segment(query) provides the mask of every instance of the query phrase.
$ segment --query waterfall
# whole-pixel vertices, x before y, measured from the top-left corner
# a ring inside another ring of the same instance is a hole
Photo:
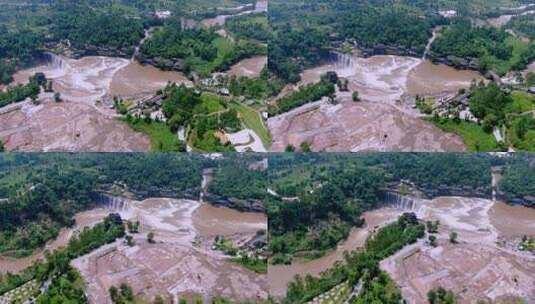
[[[201,188],[199,196],[199,200],[202,204],[206,191],[207,193],[208,185],[211,180],[211,176],[213,172],[213,169],[204,169],[202,173],[202,177]]]
[[[51,66],[58,69],[61,69],[67,66],[68,64],[62,57],[50,52],[45,52],[47,53],[44,53],[45,58],[49,66]]]
[[[492,188],[492,201],[495,202],[496,202],[497,198],[498,178],[496,173],[492,173],[492,180],[491,184]]]
[[[120,197],[111,196],[106,194],[100,194],[98,200],[99,204],[100,204],[106,209],[112,212],[114,212],[125,213],[129,211],[131,207],[131,204],[129,200],[124,198]]]
[[[400,210],[407,210],[411,211],[416,209],[416,207],[415,200],[411,198],[397,194],[398,193],[387,192],[384,196],[384,201],[385,205],[393,207]]]
[[[355,63],[352,54],[348,54],[337,52],[331,52],[330,55],[330,63],[334,66],[336,71],[339,76],[343,77],[347,77],[353,74],[354,73]]]

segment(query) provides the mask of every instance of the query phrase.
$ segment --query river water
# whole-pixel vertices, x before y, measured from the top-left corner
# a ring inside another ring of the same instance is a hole
[[[46,245],[46,249],[51,251],[65,246],[73,235],[86,227],[90,227],[103,220],[109,213],[116,212],[120,213],[123,218],[140,220],[145,229],[180,230],[192,232],[186,239],[190,241],[194,239],[196,234],[207,237],[213,237],[217,235],[230,235],[238,233],[248,233],[253,234],[260,230],[267,230],[267,220],[264,214],[259,213],[241,212],[227,208],[219,208],[208,204],[195,201],[154,198],[139,202],[122,199],[123,203],[106,205],[105,208],[97,208],[92,210],[81,212],[74,216],[76,223],[72,228],[63,228],[57,238]],[[35,261],[43,258],[44,251],[40,250],[34,254],[28,257],[17,259],[6,257],[0,257],[0,269],[4,272],[18,272],[29,266]]]
[[[86,227],[91,227],[101,221],[107,216],[108,212],[107,210],[101,208],[82,212],[75,215],[76,224],[70,228],[63,228],[56,239],[46,244],[45,249],[51,251],[66,246],[70,238],[76,233],[81,231]],[[38,250],[37,252],[30,256],[18,259],[0,256],[0,273],[8,272],[15,273],[20,271],[32,265],[36,261],[44,259],[44,250]]]
[[[447,92],[455,92],[459,89],[469,87],[473,79],[483,79],[478,72],[457,70],[445,65],[436,65],[427,60],[402,56],[375,56],[367,58],[340,54],[334,57],[333,61],[329,64],[306,70],[302,74],[302,81],[300,85],[319,81],[321,75],[328,71],[335,71],[342,77],[346,77],[349,81],[349,90],[358,91],[362,99],[368,101],[392,103],[402,98],[405,93],[411,96],[437,94]]]
[[[477,246],[481,244],[494,246],[497,238],[519,238],[523,235],[530,235],[535,236],[535,209],[521,206],[512,206],[499,201],[495,202],[486,199],[455,197],[440,197],[432,200],[416,199],[410,211],[417,213],[419,218],[423,220],[440,220],[441,225],[458,232],[462,243],[473,243]],[[396,219],[404,211],[396,208],[383,208],[365,213],[366,226],[362,228],[353,228],[347,240],[343,242],[333,251],[321,258],[309,261],[295,261],[290,265],[270,265],[270,270],[268,276],[272,295],[278,297],[284,296],[289,282],[297,275],[304,277],[308,274],[316,276],[333,266],[335,262],[343,260],[343,252],[362,248],[366,240],[374,230]],[[440,232],[448,238],[448,230]],[[430,279],[434,276],[425,275],[421,278]],[[441,253],[436,253],[432,256],[435,260]],[[413,298],[410,294],[405,294],[409,300]],[[389,271],[394,271],[388,266]]]
[[[366,222],[366,226],[362,228],[353,228],[350,233],[347,239],[340,244],[337,248],[321,258],[308,261],[295,261],[290,265],[269,265],[268,278],[271,295],[277,297],[283,297],[286,292],[288,283],[292,281],[297,274],[303,277],[309,274],[313,276],[317,276],[322,272],[330,268],[338,261],[343,261],[344,252],[356,250],[363,247],[368,236],[376,229],[380,226],[397,219],[401,212],[400,210],[391,208],[382,208],[377,210],[366,212],[364,216]]]

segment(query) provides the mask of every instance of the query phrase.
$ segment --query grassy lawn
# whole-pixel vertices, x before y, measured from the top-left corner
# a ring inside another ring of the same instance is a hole
[[[492,56],[485,57],[485,60],[489,62],[491,67],[500,75],[504,75],[511,70],[513,66],[522,61],[523,54],[528,53],[530,46],[530,44],[525,42],[520,39],[511,36],[507,40],[507,45],[513,48],[512,56],[508,61],[498,59]]]
[[[193,111],[194,114],[208,114],[225,110],[225,108],[223,102],[224,102],[222,98],[215,94],[209,93],[204,92],[203,94],[202,92],[201,99],[202,103],[196,106],[194,110]]]
[[[262,274],[267,274],[268,268],[267,261],[256,258],[231,258],[230,261],[237,263],[254,272]]]
[[[263,144],[268,150],[272,142],[271,137],[267,128],[265,125],[261,116],[257,111],[250,107],[246,105],[235,102],[231,104],[231,107],[235,108],[241,116],[241,118],[246,127],[253,130],[259,136]]]
[[[200,152],[236,152],[233,146],[229,144],[225,145],[221,144],[220,140],[214,135],[215,130],[209,130],[204,134],[202,138],[199,138],[196,133],[196,130],[192,130],[189,141],[191,146],[195,151]]]
[[[511,95],[513,99],[513,103],[507,106],[505,110],[506,113],[518,113],[516,114],[527,112],[535,109],[535,97],[528,93],[519,91],[514,91]]]
[[[446,132],[454,133],[461,136],[468,150],[472,152],[489,152],[498,150],[497,143],[495,137],[491,134],[484,132],[482,127],[472,122],[461,121],[460,123],[456,123],[452,120],[446,120],[442,119],[438,122],[430,118],[424,120],[431,122],[441,129]]]
[[[208,76],[222,64],[228,54],[232,53],[234,46],[231,40],[221,37],[214,40],[212,44],[217,48],[218,52],[217,58],[209,62],[197,57],[190,57],[185,60],[202,76]]]
[[[161,122],[154,122],[148,123],[143,120],[133,120],[129,121],[125,118],[121,118],[120,120],[126,123],[133,129],[136,131],[141,132],[149,136],[151,141],[151,150],[159,152],[171,152],[182,151],[184,150],[183,145],[179,140],[177,135],[173,133],[165,123]]]

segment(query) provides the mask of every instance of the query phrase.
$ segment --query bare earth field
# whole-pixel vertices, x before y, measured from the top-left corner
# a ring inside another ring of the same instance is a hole
[[[269,119],[268,125],[273,138],[272,151],[283,151],[289,143],[297,147],[304,141],[311,143],[312,151],[423,151],[427,152],[450,151],[465,152],[465,146],[460,137],[446,133],[420,119],[421,115],[414,107],[414,96],[437,95],[454,92],[469,86],[472,80],[481,78],[480,74],[469,71],[459,71],[443,65],[435,65],[425,60],[408,57],[392,56],[376,56],[368,58],[362,58],[341,54],[333,63],[304,71],[299,85],[318,82],[321,75],[329,71],[336,71],[339,76],[347,79],[349,91],[357,91],[363,102],[356,104],[351,101],[351,93],[338,91],[336,99],[339,105],[330,105],[325,102],[318,102],[302,106],[289,112]],[[293,88],[285,88],[285,92],[290,93]]]
[[[535,302],[535,255],[516,250],[515,243],[524,234],[535,235],[535,210],[521,207],[524,214],[519,222],[509,226],[496,223],[510,223],[519,211],[510,206],[484,199],[449,197],[424,202],[418,210],[419,217],[425,220],[439,220],[441,224],[437,237],[439,246],[433,247],[423,240],[404,249],[381,263],[381,267],[388,272],[402,289],[403,297],[410,303],[427,303],[427,291],[440,286],[453,291],[459,297],[460,303],[474,303],[478,300],[506,301],[521,298],[530,303]],[[452,230],[459,234],[457,245],[449,242],[449,234]]]
[[[124,124],[116,120],[118,115],[101,101],[111,100],[112,96],[118,95],[122,97],[143,94],[151,94],[169,82],[191,84],[181,73],[161,71],[151,66],[143,66],[138,63],[120,58],[98,57],[86,57],[76,60],[53,55],[50,62],[36,67],[18,72],[14,77],[16,83],[24,84],[28,82],[28,78],[37,72],[44,72],[47,78],[52,80],[54,90],[60,93],[63,102],[55,103],[51,93],[42,93],[39,98],[41,104],[36,106],[29,102],[23,102],[0,109],[0,138],[8,150],[25,151],[63,151],[108,152],[149,151],[151,141],[144,134],[135,132]]]
[[[148,151],[150,147],[150,140],[142,134],[134,132],[126,125],[109,116],[104,115],[88,104],[79,102],[68,102],[56,103],[50,99],[42,99],[42,104],[38,106],[28,103],[21,104],[19,109],[4,114],[0,113],[0,138],[4,143],[7,150],[24,151],[68,151],[105,152]]]
[[[157,294],[170,298],[187,298],[201,293],[206,300],[218,295],[238,301],[266,299],[268,294],[267,280],[265,275],[259,275],[227,260],[228,256],[211,248],[215,235],[222,235],[232,240],[236,247],[252,238],[259,229],[267,229],[267,219],[261,214],[240,213],[236,211],[208,206],[196,201],[154,198],[139,202],[131,201],[121,208],[121,215],[125,218],[139,221],[141,225],[140,233],[135,235],[135,246],[129,247],[120,240],[73,261],[72,265],[79,270],[87,284],[87,293],[91,303],[109,303],[108,288],[127,282],[137,295],[147,300],[152,300]],[[150,231],[154,233],[156,242],[152,244],[147,242],[147,235]]]
[[[273,138],[272,151],[277,152],[284,151],[287,145],[291,144],[297,147],[303,142],[310,143],[313,151],[345,152],[374,151],[441,151],[464,151],[465,147],[461,138],[453,134],[448,134],[416,117],[406,115],[395,107],[384,103],[365,102],[355,103],[347,98],[340,99],[340,103],[336,105],[323,101],[308,104],[268,120],[268,126]]]
[[[236,64],[232,66],[228,73],[229,75],[239,77],[243,77],[241,76],[252,78],[260,77],[259,76],[263,68],[267,65],[267,60],[268,62],[267,56],[257,56],[251,58],[245,59]]]

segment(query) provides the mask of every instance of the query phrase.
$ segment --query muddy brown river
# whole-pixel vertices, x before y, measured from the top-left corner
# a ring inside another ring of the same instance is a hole
[[[399,56],[375,56],[366,58],[336,53],[332,63],[303,71],[301,85],[317,82],[325,72],[334,71],[349,81],[349,91],[357,91],[363,102],[355,103],[351,101],[351,94],[347,92],[337,92],[337,105],[330,105],[325,102],[308,104],[268,120],[268,124],[273,140],[272,151],[283,151],[289,143],[297,148],[303,142],[308,142],[314,151],[352,152],[367,151],[465,151],[465,145],[459,136],[444,132],[431,124],[420,119],[422,114],[416,109],[408,96],[442,95],[448,93],[455,93],[461,88],[468,88],[473,80],[483,79],[481,75],[472,71],[460,71],[444,65],[436,65],[426,60],[416,58]],[[290,93],[293,88],[287,87],[284,92]]]
[[[383,208],[373,211],[367,212],[363,215],[366,221],[366,226],[362,228],[353,228],[350,233],[347,239],[339,245],[336,249],[324,256],[318,259],[307,261],[295,261],[290,265],[269,265],[268,277],[271,295],[277,297],[281,297],[285,296],[288,284],[293,280],[296,275],[303,277],[309,274],[313,276],[317,276],[322,272],[333,266],[336,261],[343,261],[344,252],[348,251],[352,251],[363,247],[368,236],[376,229],[380,226],[397,219],[401,211],[389,208]]]
[[[89,211],[81,212],[75,215],[75,225],[71,228],[63,228],[56,239],[48,243],[45,247],[46,250],[53,251],[56,249],[66,246],[70,238],[78,232],[82,231],[86,227],[91,227],[101,221],[108,215],[108,211],[101,209],[96,209]],[[28,257],[18,259],[0,256],[0,273],[8,272],[17,273],[30,266],[36,261],[44,259],[44,250],[39,250],[39,251]]]

